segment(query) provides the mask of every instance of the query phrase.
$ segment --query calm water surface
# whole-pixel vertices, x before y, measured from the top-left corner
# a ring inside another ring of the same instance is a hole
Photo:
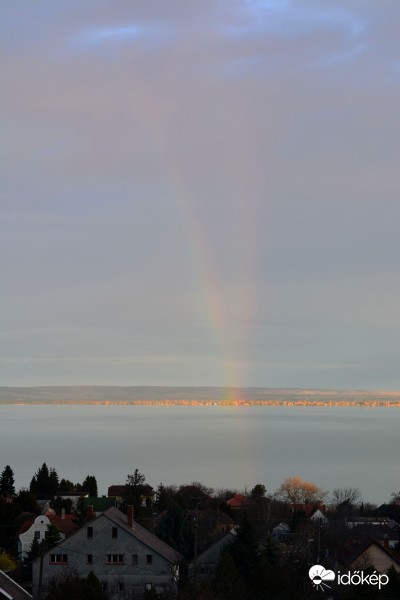
[[[196,480],[213,487],[245,488],[263,482],[269,491],[274,491],[287,476],[299,475],[329,490],[344,486],[360,487],[364,500],[380,503],[388,500],[391,493],[400,488],[400,410],[395,408],[331,407],[181,407],[28,405],[24,406],[0,405],[0,470],[8,463],[14,470],[17,488],[28,485],[34,473],[43,462],[57,469],[59,476],[79,483],[89,474],[96,475],[100,494],[105,494],[108,486],[114,483],[125,483],[126,475],[136,468],[145,473],[149,483],[181,484]]]

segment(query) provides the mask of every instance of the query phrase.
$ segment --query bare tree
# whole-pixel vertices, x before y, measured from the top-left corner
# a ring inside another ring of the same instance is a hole
[[[396,492],[393,492],[391,495],[391,499],[390,503],[393,504],[400,505],[400,490]]]
[[[359,488],[347,487],[342,488],[335,488],[331,495],[331,500],[333,505],[337,510],[341,505],[345,504],[354,506],[356,504],[361,501],[361,494]]]

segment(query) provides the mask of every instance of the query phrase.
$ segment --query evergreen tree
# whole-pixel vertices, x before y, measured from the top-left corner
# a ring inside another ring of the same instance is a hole
[[[20,513],[25,512],[37,514],[40,514],[40,508],[37,504],[35,494],[27,490],[20,490],[18,494],[15,497],[14,502],[18,507]]]
[[[88,475],[84,481],[82,485],[82,491],[86,492],[88,493],[90,497],[97,497],[98,495],[98,489],[96,477],[92,475],[92,476]]]
[[[58,529],[54,524],[50,523],[47,527],[47,530],[45,535],[48,548],[49,547],[53,546],[56,544],[61,541],[62,538]]]
[[[54,468],[49,468],[45,462],[42,465],[35,474],[31,481],[30,486],[30,491],[38,496],[54,496],[58,492],[59,484],[59,480],[57,472]]]
[[[145,484],[145,475],[136,468],[133,474],[128,474],[127,476],[126,485],[127,491],[125,499],[126,506],[133,505],[135,509],[136,516],[140,515],[141,503],[141,498],[143,493],[143,489]]]
[[[14,478],[14,474],[10,466],[6,465],[0,476],[0,497],[11,497],[15,495]]]
[[[169,507],[164,518],[156,529],[156,535],[179,552],[186,558],[193,556],[194,538],[194,534],[191,527],[188,510],[179,504],[175,503]]]
[[[52,496],[53,495],[57,494],[59,487],[59,478],[57,473],[55,469],[51,468],[49,472],[48,486],[49,492]]]
[[[41,546],[39,541],[35,537],[31,544],[29,552],[28,552],[23,564],[24,568],[24,577],[28,580],[32,580],[32,565],[35,559],[39,557],[40,551]]]
[[[66,479],[62,478],[60,481],[58,490],[60,494],[65,493],[72,493],[76,490],[75,489],[74,483]]]

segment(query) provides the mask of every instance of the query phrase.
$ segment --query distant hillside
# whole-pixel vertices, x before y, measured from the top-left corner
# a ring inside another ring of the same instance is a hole
[[[400,392],[367,391],[357,390],[347,390],[250,388],[196,387],[138,386],[124,387],[120,386],[46,386],[42,387],[0,387],[0,404],[37,403],[58,403],[62,404],[73,403],[108,403],[201,404],[215,403],[220,404],[320,404],[400,404]]]

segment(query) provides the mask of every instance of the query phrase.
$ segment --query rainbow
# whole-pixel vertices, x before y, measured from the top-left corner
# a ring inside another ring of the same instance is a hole
[[[177,203],[179,215],[182,222],[182,230],[185,236],[188,250],[200,283],[200,287],[202,291],[202,303],[205,308],[205,314],[212,327],[215,344],[219,351],[219,359],[224,386],[227,390],[224,400],[231,402],[240,401],[240,370],[235,360],[231,358],[232,348],[228,347],[229,335],[229,326],[223,304],[221,288],[217,272],[214,266],[205,238],[198,221],[195,217],[191,200],[191,192],[187,189],[178,162],[173,157],[173,153],[168,152],[167,129],[167,122],[168,118],[165,114],[165,108],[158,104],[154,94],[147,93],[143,82],[136,81],[136,85],[130,99],[135,112],[141,115],[141,122],[147,130],[155,147],[163,158],[160,170],[168,187],[172,192]],[[251,301],[249,296],[249,305]]]

